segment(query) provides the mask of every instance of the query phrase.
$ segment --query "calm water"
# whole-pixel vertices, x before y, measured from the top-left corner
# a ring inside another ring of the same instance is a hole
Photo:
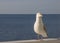
[[[19,14],[21,15],[17,14],[2,14],[4,15],[0,14],[0,41],[4,41],[13,40],[21,40],[32,39],[36,39],[37,37],[37,36],[33,30],[33,26],[35,21],[35,14],[28,14],[30,15],[24,14]],[[44,14],[46,15],[43,14],[44,18],[43,16],[44,25],[45,24],[47,28],[48,37],[50,38],[51,37],[57,38],[60,37],[60,15],[58,14],[49,14],[51,15]]]

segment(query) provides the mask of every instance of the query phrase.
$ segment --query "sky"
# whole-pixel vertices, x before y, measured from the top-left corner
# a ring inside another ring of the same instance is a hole
[[[60,0],[0,0],[0,14],[34,14],[38,12],[40,12],[44,14],[60,14]]]

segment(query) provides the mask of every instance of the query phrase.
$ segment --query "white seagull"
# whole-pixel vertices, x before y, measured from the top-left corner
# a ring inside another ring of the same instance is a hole
[[[38,36],[38,40],[39,39],[39,35],[42,35],[44,37],[48,37],[47,34],[46,29],[43,23],[42,19],[43,15],[41,13],[37,13],[36,16],[36,20],[34,26],[34,30]]]

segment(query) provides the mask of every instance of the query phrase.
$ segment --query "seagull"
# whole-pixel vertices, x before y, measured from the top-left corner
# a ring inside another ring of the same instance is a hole
[[[38,37],[38,40],[40,35],[47,38],[48,37],[47,34],[46,28],[44,24],[43,23],[42,19],[43,15],[41,13],[37,13],[36,16],[36,20],[34,24],[34,30]]]

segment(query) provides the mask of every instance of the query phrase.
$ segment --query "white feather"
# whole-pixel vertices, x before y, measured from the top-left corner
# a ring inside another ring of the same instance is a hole
[[[43,25],[42,17],[43,17],[41,13],[37,13],[36,16],[36,20],[34,26],[34,30],[38,35],[42,35],[43,37],[47,37],[47,34],[44,28],[44,23]]]

